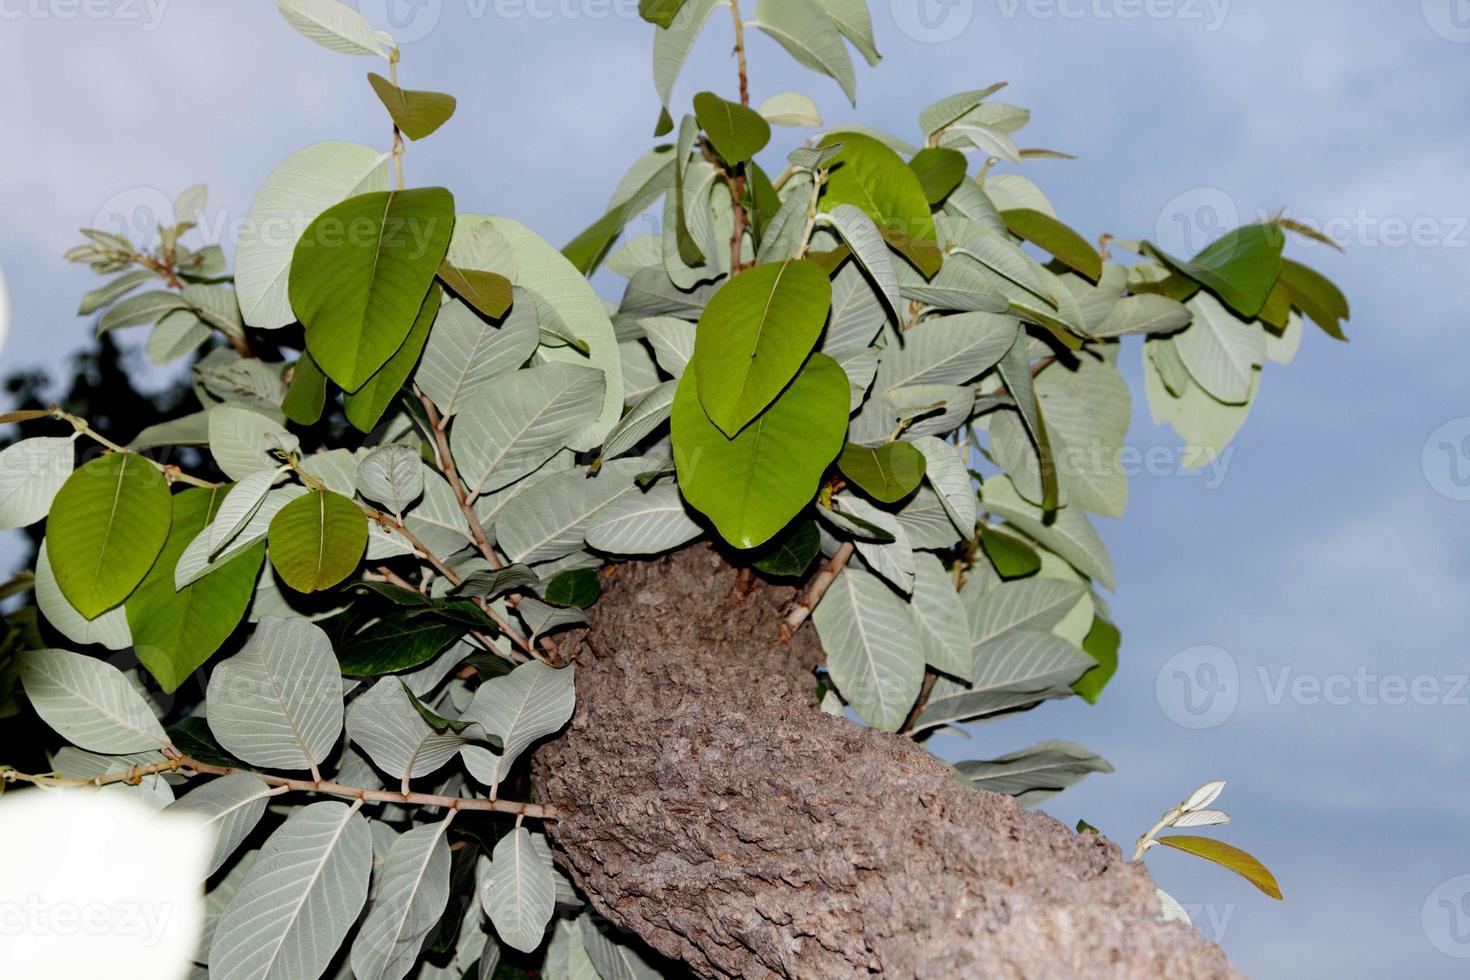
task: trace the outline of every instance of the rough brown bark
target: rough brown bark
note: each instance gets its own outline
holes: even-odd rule
[[[610,573],[579,655],[577,712],[567,732],[536,753],[534,776],[540,792],[548,800],[578,802],[578,810],[548,827],[564,868],[602,914],[703,976],[828,978],[880,973],[886,977],[1233,977],[1223,954],[1183,925],[1158,923],[1154,887],[1145,869],[1124,862],[1116,846],[1094,835],[1077,835],[1047,816],[1022,810],[1010,799],[962,785],[946,767],[909,739],[871,731],[816,711],[813,669],[821,655],[810,627],[788,644],[777,643],[777,628],[792,590],[763,586],[741,596],[734,574],[714,552],[702,546],[654,563],[622,565]]]

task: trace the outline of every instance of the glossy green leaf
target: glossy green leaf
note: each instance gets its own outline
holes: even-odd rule
[[[345,676],[368,677],[396,673],[423,665],[465,635],[466,625],[427,613],[399,612],[395,611],[365,624],[359,632],[342,638],[337,654],[340,670]]]
[[[555,605],[568,606],[585,609],[593,605],[601,595],[601,580],[594,569],[574,569],[557,575],[549,582],[544,596],[547,601]]]
[[[843,145],[833,159],[821,203],[822,210],[829,212],[840,204],[852,204],[868,214],[878,226],[888,241],[928,277],[938,271],[942,258],[936,244],[936,230],[928,199],[917,175],[893,149],[871,136],[849,131],[827,135],[822,146]]]
[[[825,272],[812,261],[794,260],[757,266],[731,280],[715,294],[700,319],[691,368],[697,376],[699,400],[711,420],[728,436],[736,436],[780,394],[804,363],[820,335],[831,304],[831,284]]]
[[[272,519],[269,529],[269,554],[272,565],[287,585],[299,592],[310,593],[330,588],[347,578],[356,568],[364,553],[368,536],[367,519],[359,507],[349,499],[333,492],[324,490],[311,492],[288,503]]]
[[[685,0],[639,0],[639,14],[644,20],[664,29],[669,28],[674,18],[684,5]]]
[[[407,336],[396,352],[357,390],[346,395],[344,399],[345,414],[353,426],[365,433],[372,431],[396,399],[419,360],[441,307],[441,291],[437,284],[431,286]]]
[[[1049,215],[1033,209],[1017,209],[1001,212],[1007,228],[1015,235],[1040,247],[1070,268],[1096,282],[1102,275],[1102,258],[1095,248],[1070,227]]]
[[[909,161],[908,166],[916,175],[930,205],[938,206],[966,179],[968,168],[967,158],[960,151],[941,147],[925,147]]]
[[[225,496],[225,490],[191,488],[174,495],[172,526],[164,547],[147,576],[126,602],[125,609],[136,655],[166,693],[174,692],[221,647],[240,623],[254,593],[265,550],[263,543],[257,542],[207,576],[176,591],[175,576],[177,561],[194,537],[204,531]]]
[[[453,115],[457,102],[453,95],[429,91],[404,90],[376,73],[369,73],[367,77],[371,86],[389,113],[398,129],[411,140],[422,139],[441,127]]]
[[[1283,897],[1276,879],[1267,868],[1251,855],[1240,849],[1214,839],[1187,835],[1171,835],[1155,838],[1159,844],[1196,856],[1220,865],[1240,875],[1268,896],[1280,901]]]
[[[450,242],[455,220],[453,197],[441,187],[363,194],[328,208],[311,223],[296,246],[291,265],[289,292],[292,308],[305,327],[309,352],[327,375],[349,392],[355,391],[401,347],[412,328]]]
[[[812,500],[823,472],[840,451],[846,430],[849,401],[848,380],[839,366],[831,359],[817,353],[769,409],[731,441],[706,415],[698,396],[698,373],[693,362],[681,381],[674,403],[672,422],[673,445],[680,487],[689,503],[710,518],[726,541],[740,548],[753,548],[769,540]]]
[[[726,100],[711,92],[702,92],[695,95],[693,102],[696,119],[719,155],[728,163],[738,164],[749,160],[769,143],[771,136],[770,123],[756,111],[738,103]]]
[[[895,503],[910,495],[923,479],[926,465],[925,457],[913,444],[906,442],[891,442],[875,449],[848,443],[838,459],[838,466],[844,475],[869,496],[883,503]]]
[[[171,494],[161,473],[144,458],[132,453],[109,453],[86,464],[72,473],[54,497],[47,526],[48,553],[56,580],[67,600],[84,616],[91,620],[128,597],[148,573],[167,539],[172,518]]]
[[[1033,575],[1041,569],[1041,560],[1033,548],[1018,538],[997,530],[986,528],[980,538],[981,547],[998,574],[1005,579],[1018,579]]]
[[[803,576],[820,550],[821,544],[820,533],[814,521],[806,520],[797,525],[794,530],[777,540],[774,544],[753,566],[760,571],[776,578],[798,578]]]

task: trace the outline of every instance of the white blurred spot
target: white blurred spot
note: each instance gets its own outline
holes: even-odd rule
[[[0,800],[0,839],[6,842],[3,871],[0,875],[0,960],[6,980],[53,980],[66,977],[106,977],[110,980],[170,980],[187,976],[203,920],[203,883],[211,844],[210,834],[199,821],[180,815],[160,815],[120,794],[28,790],[7,792]]]

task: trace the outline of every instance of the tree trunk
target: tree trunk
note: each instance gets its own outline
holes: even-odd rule
[[[578,651],[577,711],[568,731],[535,754],[534,781],[545,800],[574,802],[577,810],[548,825],[560,862],[601,914],[702,976],[831,978],[879,974],[885,977],[1234,977],[1223,954],[1184,925],[1159,923],[1154,885],[1144,868],[1124,862],[1116,846],[1094,835],[1077,835],[1048,816],[1023,810],[1010,798],[968,787],[910,738],[872,731],[817,711],[813,670],[822,657],[812,628],[781,644],[777,630],[794,591],[761,584],[743,594],[733,570],[713,551],[700,545],[660,562],[619,565],[608,574],[587,635],[566,645]]]

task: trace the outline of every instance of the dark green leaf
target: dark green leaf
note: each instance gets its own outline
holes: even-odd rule
[[[639,0],[639,13],[641,18],[661,28],[667,29],[676,15],[687,0]]]
[[[320,419],[325,407],[328,379],[308,353],[303,351],[293,369],[290,385],[280,407],[287,419],[302,425],[313,425]]]
[[[490,319],[499,320],[505,316],[513,301],[513,285],[505,276],[489,271],[460,268],[445,261],[440,264],[437,274],[439,278],[452,293]]]
[[[355,633],[345,637],[337,650],[341,671],[346,676],[377,676],[407,670],[425,663],[464,635],[466,627],[435,616],[414,616],[407,612],[397,611],[372,621]]]
[[[768,575],[780,578],[798,578],[803,576],[820,550],[820,533],[814,521],[805,520],[781,540],[763,557],[754,563],[755,568]]]
[[[1233,309],[1247,319],[1256,318],[1282,272],[1282,250],[1286,236],[1278,226],[1270,224],[1251,224],[1231,231],[1204,249],[1189,262],[1182,262],[1154,248],[1154,253],[1175,271],[1207,288]]]
[[[1031,209],[1015,209],[1001,213],[1009,231],[1021,238],[1034,244],[1055,257],[1068,267],[1095,282],[1102,276],[1102,259],[1099,253],[1076,231],[1048,214]]]
[[[928,199],[917,175],[894,150],[873,137],[853,132],[829,134],[822,146],[842,144],[842,148],[833,159],[821,205],[825,212],[842,203],[852,204],[867,213],[879,227],[886,239],[928,277],[936,273],[942,259],[936,241],[936,230]]]
[[[243,762],[227,752],[218,744],[210,730],[207,721],[202,717],[191,715],[165,729],[170,742],[185,756],[207,764],[232,768],[249,768]]]
[[[986,527],[982,532],[980,541],[982,548],[999,575],[1005,579],[1023,578],[1034,574],[1041,569],[1041,561],[1035,550],[1028,544],[1012,536]]]
[[[1348,340],[1342,329],[1341,322],[1350,318],[1350,306],[1344,294],[1329,280],[1311,268],[1291,260],[1282,260],[1281,279],[1290,293],[1292,304],[1333,338],[1342,341]]]
[[[404,90],[376,73],[369,73],[367,77],[373,89],[388,111],[398,129],[412,141],[426,137],[443,125],[455,113],[456,99],[451,95],[428,91]]]
[[[555,605],[585,609],[589,608],[597,601],[601,594],[601,581],[596,571],[589,569],[574,569],[557,575],[548,584],[545,595],[546,601]]]

